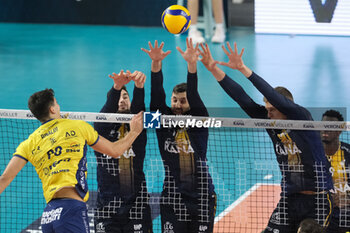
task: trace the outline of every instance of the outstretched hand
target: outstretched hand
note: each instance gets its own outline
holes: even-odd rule
[[[144,86],[146,79],[146,75],[143,73],[139,71],[135,71],[131,74],[130,75],[130,79],[134,81],[135,82],[135,86],[138,88],[144,88]]]
[[[187,46],[185,51],[181,51],[183,50],[179,47],[176,47],[176,48],[180,53],[187,63],[192,64],[196,64],[197,61],[199,57],[199,55],[198,42],[194,48],[192,41],[192,38],[186,38],[186,46]]]
[[[112,73],[112,75],[108,75],[112,80],[113,78],[114,84],[114,88],[117,90],[121,90],[122,87],[130,82],[131,79],[129,78],[130,74],[130,71],[127,71],[126,73],[122,70],[118,73],[120,74]]]
[[[244,67],[244,65],[242,57],[244,52],[244,48],[242,49],[240,54],[238,54],[237,45],[235,41],[234,44],[234,52],[232,49],[229,43],[230,42],[226,42],[228,50],[226,49],[224,45],[222,45],[222,48],[226,55],[228,56],[229,60],[228,62],[217,62],[218,64],[223,65],[229,67],[233,69],[242,70]]]
[[[212,72],[214,70],[217,63],[213,58],[209,48],[208,44],[205,44],[205,46],[201,43],[200,45],[202,49],[201,51],[199,48],[199,53],[202,58],[200,60],[207,69],[208,71]]]
[[[158,42],[159,41],[155,40],[154,47],[153,47],[151,42],[148,42],[150,50],[149,50],[142,48],[140,49],[143,51],[148,54],[151,59],[156,62],[158,61],[162,61],[165,57],[171,53],[171,51],[169,50],[165,52],[163,50],[164,42],[161,42],[160,46],[158,48]]]

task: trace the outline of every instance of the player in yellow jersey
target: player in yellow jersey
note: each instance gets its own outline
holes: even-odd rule
[[[328,159],[331,164],[330,172],[331,172],[334,185],[334,194],[332,194],[334,201],[334,211],[328,227],[326,232],[333,233],[343,233],[350,232],[350,178],[349,180],[350,172],[350,145],[344,142],[340,141],[340,137],[341,131],[321,131],[321,137],[326,155]],[[343,116],[337,111],[333,110],[329,110],[324,113],[322,117],[322,121],[344,121]]]
[[[29,98],[28,106],[32,113],[42,124],[39,128],[32,133],[28,138],[20,144],[0,178],[0,195],[25,165],[28,161],[32,163],[42,183],[43,190],[47,205],[43,213],[41,220],[42,229],[44,233],[53,232],[71,233],[90,232],[89,229],[86,202],[89,196],[87,184],[87,165],[86,153],[87,145],[91,146],[94,150],[104,153],[116,158],[123,154],[133,143],[143,129],[142,120],[142,112],[136,115],[130,122],[130,132],[123,138],[113,143],[99,135],[88,123],[79,120],[61,119],[60,107],[56,100],[53,89],[46,89],[35,93]]]

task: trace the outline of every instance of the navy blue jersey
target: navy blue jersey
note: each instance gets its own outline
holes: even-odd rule
[[[332,179],[329,169],[330,165],[326,158],[319,132],[306,130],[284,130],[266,129],[273,143],[275,153],[283,176],[285,180],[282,184],[282,191],[288,195],[302,191],[316,191],[329,190],[333,188]],[[295,103],[277,92],[263,79],[254,73],[248,78],[258,90],[262,93],[269,103],[270,103],[282,113],[287,116],[287,120],[313,120],[309,111],[303,107]],[[240,106],[250,117],[255,118],[267,119],[267,111],[264,106],[258,104],[251,99],[246,93],[241,86],[226,75],[223,80],[219,82],[221,86],[230,97],[237,102]],[[320,165],[315,170],[315,163]]]
[[[163,193],[170,193],[176,187],[177,192],[190,197],[199,198],[200,193],[213,193],[214,189],[211,177],[208,170],[206,154],[207,153],[208,133],[208,128],[163,128],[156,130],[158,140],[159,150],[161,154],[165,168],[166,174]],[[159,110],[162,114],[169,115],[173,115],[172,111],[166,104],[166,99],[165,92],[163,88],[163,78],[162,71],[151,73],[151,102],[150,107],[151,111]],[[188,73],[187,78],[187,88],[186,95],[191,109],[185,115],[200,116],[208,116],[207,110],[199,95],[197,88],[198,83],[197,74]]]
[[[107,155],[95,151],[97,162],[98,199],[98,206],[101,207],[108,205],[112,201],[124,204],[130,204],[135,201],[136,196],[140,193],[147,195],[145,180],[145,175],[143,169],[143,164],[145,156],[145,148],[147,140],[146,130],[143,130],[142,132],[127,151],[118,158],[113,158]],[[113,142],[125,136],[125,135],[129,130],[129,124],[111,123],[105,123],[95,122],[94,126],[96,130],[100,135]],[[121,92],[111,88],[107,95],[107,100],[100,112],[105,113],[118,113],[118,104]],[[133,98],[131,105],[131,113],[135,114],[145,109],[144,98],[144,89],[134,87]]]

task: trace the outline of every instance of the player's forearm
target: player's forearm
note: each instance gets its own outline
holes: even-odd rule
[[[7,178],[3,176],[0,176],[0,194],[5,190],[8,185],[12,182],[13,178],[11,179]]]
[[[218,67],[216,65],[214,69],[210,71],[217,81],[219,82],[223,80],[225,76],[226,75],[224,71],[223,71]]]
[[[138,136],[140,134],[134,131],[130,131],[125,137],[113,143],[113,146],[114,154],[111,156],[117,158],[121,156],[125,151],[131,147],[133,143],[136,139]]]
[[[197,71],[197,62],[193,63],[188,63],[188,72],[191,73],[196,73]]]
[[[244,64],[243,68],[239,69],[240,72],[247,78],[249,78],[252,74],[253,73],[251,69],[250,69],[246,66]]]
[[[161,69],[162,65],[162,61],[156,61],[152,60],[151,69],[152,72],[159,72]]]

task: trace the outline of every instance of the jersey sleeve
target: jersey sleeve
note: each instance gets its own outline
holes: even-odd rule
[[[79,127],[82,133],[82,135],[86,141],[89,146],[92,146],[96,144],[99,139],[99,135],[95,129],[89,124],[87,122],[81,121],[79,125]]]
[[[12,155],[20,158],[21,158],[27,161],[30,161],[30,156],[31,152],[29,148],[29,143],[30,145],[29,139],[26,140],[21,143],[20,144],[17,148],[14,154]]]

